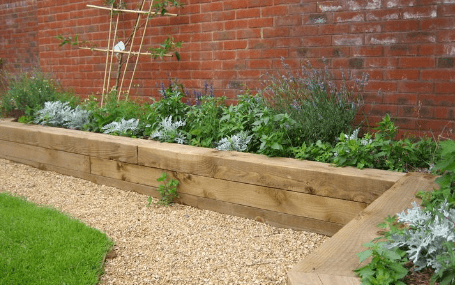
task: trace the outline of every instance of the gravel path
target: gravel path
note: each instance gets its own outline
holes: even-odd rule
[[[54,206],[76,218],[104,232],[114,240],[115,244],[113,258],[107,259],[101,284],[285,284],[287,271],[325,241],[327,237],[312,233],[272,227],[255,221],[176,204],[168,208],[154,204],[147,208],[147,199],[145,195],[96,184],[80,179],[41,170],[6,160],[0,159],[0,192],[6,191],[16,193],[36,203]]]

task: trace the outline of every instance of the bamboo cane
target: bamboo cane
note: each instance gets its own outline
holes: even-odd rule
[[[109,53],[106,53],[105,73],[104,76],[102,93],[101,102],[101,107],[102,107],[104,102],[104,98],[106,90],[105,85],[106,87],[106,77],[108,73],[107,71],[108,67],[109,57]],[[108,48],[109,50],[110,48],[110,43],[112,30],[112,26],[113,10],[114,4],[112,4],[111,9],[110,22],[109,29]]]
[[[120,9],[115,8],[115,9],[112,10],[114,11],[130,13],[144,14],[153,15],[157,15],[157,13],[149,11],[149,12],[138,10]],[[91,5],[90,4],[86,5],[88,7],[106,10],[110,10],[110,8],[101,6]],[[165,13],[164,15],[171,16],[178,16],[178,14],[169,13]],[[159,14],[161,15],[162,14],[158,13]]]
[[[122,76],[122,80],[120,84],[120,86],[118,90],[117,99],[118,101],[120,98],[121,92],[126,74],[129,61],[134,44],[134,40],[138,27],[141,18],[141,14],[138,14],[134,29],[133,28],[133,33],[130,47],[126,62],[124,71]],[[145,2],[145,0],[142,0],[142,2],[139,10],[143,11],[141,10],[143,9]]]
[[[130,92],[132,84],[137,66],[139,59],[139,55],[138,57],[137,55],[136,60],[133,70],[127,94],[127,99]],[[140,54],[143,43],[145,35],[147,29],[147,25],[149,20],[149,17],[146,18],[146,19],[144,28],[140,44],[138,51]],[[155,0],[151,0],[150,5],[149,11],[150,13],[153,7],[153,1]]]
[[[113,61],[114,53],[114,47],[113,49],[112,47],[111,54],[111,59],[109,67],[109,71],[107,85],[107,89],[109,89],[110,83],[111,74]],[[119,17],[121,16],[117,15],[116,23],[115,27],[113,43],[113,47],[115,46],[116,39],[117,35],[117,28],[118,30]],[[109,50],[107,50],[107,54],[109,54]]]
[[[115,51],[112,49],[95,48],[87,47],[78,47],[81,49],[92,50],[97,51],[117,53],[125,54],[129,54],[131,52],[127,51]],[[147,55],[151,56],[155,54],[151,53],[145,52],[136,52],[132,51],[131,54],[134,55]],[[163,56],[167,57],[171,57],[174,55],[170,54],[165,54]]]

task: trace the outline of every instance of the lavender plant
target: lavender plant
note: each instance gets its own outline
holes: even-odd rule
[[[333,77],[328,68],[328,63],[324,61],[325,67],[323,70],[317,69],[312,66],[309,61],[303,64],[299,72],[294,73],[282,58],[284,73],[278,73],[278,75],[269,75],[264,83],[266,87],[263,91],[264,97],[269,106],[274,109],[279,113],[287,113],[300,127],[298,132],[302,137],[303,141],[308,142],[314,142],[318,141],[334,143],[339,134],[343,132],[349,132],[355,117],[359,108],[362,104],[360,93],[368,81],[368,74],[363,74],[361,79],[354,79],[354,86],[350,89],[347,82],[349,78],[343,72],[341,82],[337,85]]]

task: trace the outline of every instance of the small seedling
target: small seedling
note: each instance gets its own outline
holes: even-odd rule
[[[179,181],[178,181],[174,179],[167,179],[169,178],[167,173],[163,172],[159,178],[158,177],[157,181],[162,182],[164,182],[164,185],[159,185],[158,189],[157,189],[161,196],[161,199],[157,202],[162,205],[167,206],[173,203],[179,196],[177,190],[177,186],[179,185]],[[152,201],[152,197],[149,197],[148,201],[150,206]]]

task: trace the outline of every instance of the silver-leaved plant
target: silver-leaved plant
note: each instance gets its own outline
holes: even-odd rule
[[[455,209],[450,209],[447,201],[440,205],[439,209],[435,209],[434,213],[422,210],[414,201],[413,208],[401,213],[397,215],[399,221],[409,225],[409,228],[404,231],[404,234],[396,234],[391,236],[392,241],[388,247],[398,247],[406,250],[409,258],[414,264],[417,271],[427,267],[434,268],[436,274],[442,267],[435,257],[444,253],[445,249],[444,244],[448,242],[455,243]]]
[[[177,128],[187,125],[185,121],[180,121],[172,122],[172,115],[163,119],[155,131],[151,134],[151,138],[159,141],[166,142],[176,142],[180,144],[186,144],[186,137],[184,133]]]
[[[139,124],[139,120],[137,119],[133,119],[125,120],[123,117],[120,122],[115,121],[105,125],[101,128],[103,129],[105,134],[112,134],[121,135],[134,134],[137,130],[137,128]]]
[[[253,136],[248,136],[248,132],[242,131],[230,137],[226,137],[221,139],[217,144],[217,148],[218,150],[231,151],[237,151],[242,152],[246,150],[247,150],[249,142],[251,141],[252,137]]]
[[[45,102],[44,107],[36,113],[34,122],[37,124],[71,128],[72,129],[82,129],[85,125],[89,123],[90,112],[82,109],[78,105],[74,110],[70,107],[68,102],[62,103],[64,102],[56,101],[54,102]]]

